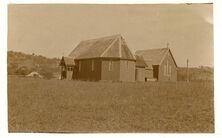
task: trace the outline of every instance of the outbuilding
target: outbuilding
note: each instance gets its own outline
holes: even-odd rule
[[[73,58],[69,57],[65,57],[63,56],[61,60],[59,66],[60,64],[60,68],[61,74],[60,79],[65,79],[72,80],[73,76],[76,71],[76,66]]]
[[[177,65],[175,60],[170,49],[168,48],[159,48],[161,49],[157,49],[139,50],[134,53],[138,56],[142,56],[146,63],[148,67],[152,67],[152,69],[150,68],[147,73],[147,75],[152,74],[152,78],[157,80],[158,81],[177,81]]]

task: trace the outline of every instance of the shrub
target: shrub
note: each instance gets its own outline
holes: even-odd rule
[[[21,67],[17,69],[16,68],[15,74],[18,75],[26,75],[30,73],[32,71],[25,66],[23,66]]]

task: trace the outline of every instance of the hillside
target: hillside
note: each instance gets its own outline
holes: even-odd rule
[[[213,68],[211,67],[200,66],[202,67],[190,68],[189,69],[189,80],[192,81],[212,81],[214,77],[213,74],[214,74],[213,72]],[[177,79],[178,77],[178,81],[186,81],[187,75],[186,76],[187,68],[183,67],[179,67],[178,70],[177,75],[178,73]]]
[[[8,63],[7,67],[8,69],[8,75],[26,75],[34,71],[38,72],[46,78],[51,79],[49,78],[58,77],[59,72],[59,68],[58,63],[59,63],[59,59],[55,58],[47,58],[40,55],[31,54],[27,54],[20,52],[8,51],[8,59],[7,57]]]

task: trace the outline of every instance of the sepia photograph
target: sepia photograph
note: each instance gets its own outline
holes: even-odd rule
[[[182,3],[180,4],[8,4],[8,11],[7,83],[8,109],[8,132],[13,133],[21,132],[36,133],[215,133],[214,106],[214,59],[213,26],[213,3]]]

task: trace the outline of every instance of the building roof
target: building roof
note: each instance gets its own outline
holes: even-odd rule
[[[75,64],[74,59],[70,57],[62,57],[61,61],[60,62],[60,66],[63,65],[70,66],[74,66]]]
[[[135,55],[136,59],[136,67],[145,67],[143,68],[147,67],[147,65],[145,61],[142,56]]]
[[[121,35],[115,35],[111,36],[94,39],[81,41],[77,46],[69,55],[69,56],[74,58],[75,59],[80,59],[99,58],[115,58],[124,59],[135,60],[135,58],[131,51],[128,47],[125,41],[122,37]]]
[[[168,52],[170,53],[174,61],[176,66],[177,66],[177,65],[169,48],[161,48],[159,49],[154,49],[140,50],[136,51],[136,53],[135,54],[139,56],[142,56],[143,57],[145,61],[148,66],[156,65],[160,65],[161,64],[163,59],[164,59]]]

